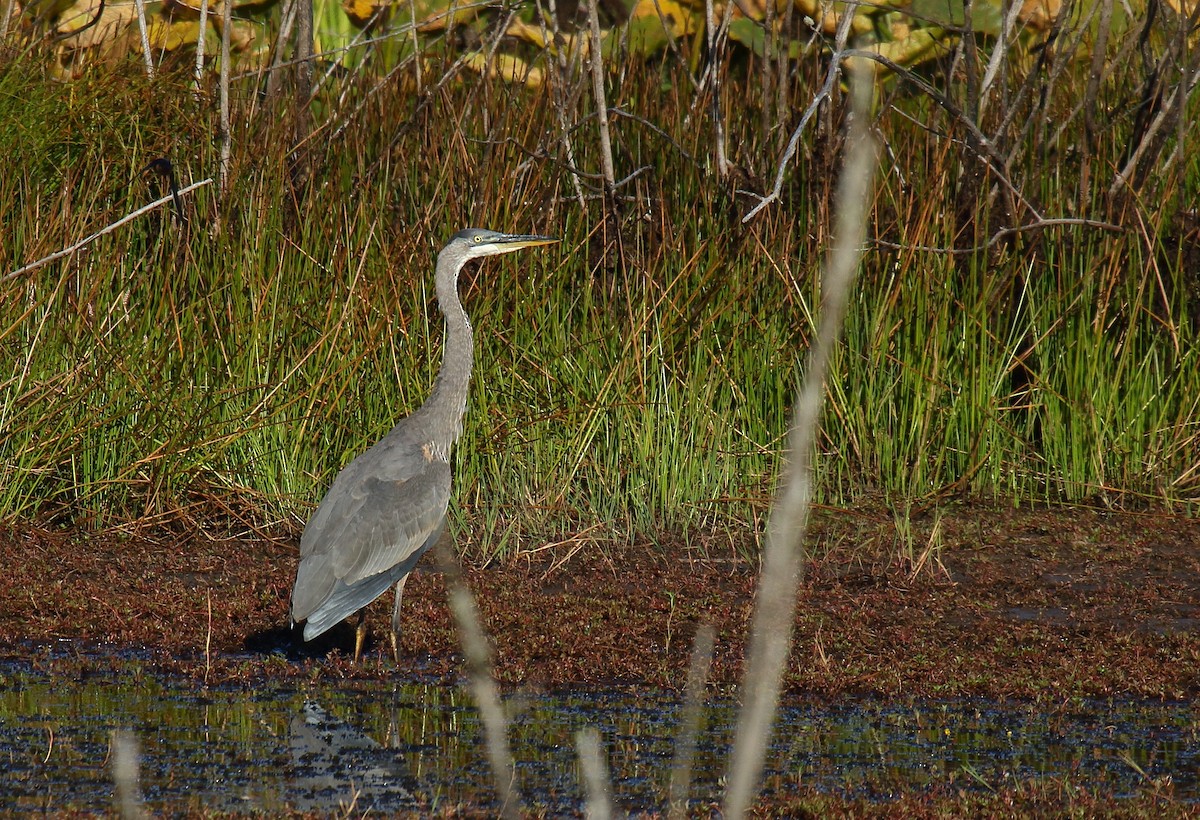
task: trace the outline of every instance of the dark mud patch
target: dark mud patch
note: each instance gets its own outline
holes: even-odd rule
[[[917,520],[902,538],[889,515],[822,510],[813,520],[813,556],[800,597],[788,685],[793,694],[820,699],[840,696],[1029,698],[1056,701],[1079,697],[1185,699],[1200,691],[1200,521],[1180,517],[1096,511],[966,507]],[[65,673],[86,674],[86,654],[75,669],[49,646],[61,640],[144,648],[154,666],[219,682],[265,676],[387,678],[396,672],[385,637],[390,617],[390,595],[369,608],[368,621],[376,638],[363,665],[351,664],[352,633],[344,629],[319,646],[298,647],[287,626],[288,600],[297,557],[296,538],[221,540],[196,532],[86,533],[10,525],[0,531],[0,654],[45,659]],[[701,549],[661,540],[627,546],[565,544],[466,572],[494,644],[497,676],[507,685],[535,690],[566,685],[646,684],[671,688],[683,685],[692,636],[700,623],[711,623],[718,635],[712,674],[717,685],[738,681],[756,581],[754,566],[729,549]],[[431,678],[456,677],[461,667],[441,575],[428,559],[407,585],[404,611],[406,671]]]

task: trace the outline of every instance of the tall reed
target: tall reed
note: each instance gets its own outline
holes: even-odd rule
[[[814,272],[827,238],[832,142],[805,141],[808,158],[782,189],[780,201],[742,226],[749,200],[721,185],[708,168],[712,130],[696,127],[687,82],[662,83],[687,65],[633,63],[611,82],[614,160],[645,171],[622,191],[620,251],[600,243],[599,208],[582,213],[562,159],[561,115],[550,92],[462,74],[415,103],[404,83],[377,84],[365,70],[332,79],[318,104],[309,183],[299,200],[288,178],[287,124],[251,112],[252,78],[235,83],[234,153],[228,192],[199,191],[186,203],[190,224],[178,226],[164,213],[106,235],[70,257],[0,283],[0,508],[4,514],[104,521],[235,514],[261,521],[303,516],[338,468],[424,399],[439,360],[440,328],[428,281],[435,251],[452,231],[468,223],[562,236],[561,255],[501,262],[463,280],[463,297],[477,328],[477,374],[456,470],[455,524],[485,556],[603,521],[606,539],[669,532],[755,530],[767,503],[819,291]],[[1113,230],[1080,224],[1052,224],[969,253],[957,246],[963,228],[946,193],[962,166],[937,126],[952,130],[951,118],[912,91],[891,97],[874,124],[888,142],[858,294],[848,309],[845,341],[832,363],[818,500],[839,502],[869,494],[902,503],[954,494],[1035,501],[1178,502],[1200,495],[1197,448],[1200,373],[1179,213],[1195,189],[1195,162],[1153,202],[1131,203]],[[0,148],[18,160],[0,180],[0,265],[5,273],[92,233],[152,198],[151,181],[138,173],[155,155],[169,154],[184,183],[210,175],[219,162],[211,110],[193,107],[188,74],[165,67],[153,86],[134,70],[68,87],[40,82],[25,63],[0,67]],[[1042,203],[1064,203],[1079,192],[1078,164],[1026,151],[1010,173]],[[724,136],[743,171],[771,167],[752,99],[725,111]],[[595,172],[595,137],[583,128],[568,134],[583,171]],[[1119,140],[1096,142],[1093,166],[1118,163]],[[720,87],[729,95],[755,75],[727,64]],[[981,188],[977,222],[994,224],[998,207]],[[1074,81],[1063,78],[1045,105],[1067,107]],[[1092,192],[1089,208],[1109,207]]]

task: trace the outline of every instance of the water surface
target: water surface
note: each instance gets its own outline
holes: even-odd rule
[[[156,813],[198,809],[274,811],[285,809],[411,811],[466,804],[491,805],[490,778],[482,750],[480,724],[463,688],[414,681],[297,685],[294,680],[206,688],[190,679],[154,674],[145,660],[126,655],[105,664],[115,670],[63,679],[24,661],[0,661],[0,755],[3,765],[0,812],[72,808],[107,811],[114,801],[108,754],[113,729],[130,729],[142,743],[141,783],[146,802]],[[1082,702],[1058,708],[964,700],[893,704],[867,701],[785,706],[768,760],[767,791],[785,792],[798,786],[880,801],[901,792],[997,788],[1038,778],[1062,777],[1103,793],[1132,796],[1155,778],[1171,777],[1177,799],[1200,799],[1200,719],[1192,703]],[[655,690],[575,690],[511,696],[513,751],[526,800],[551,812],[578,811],[583,801],[573,742],[577,729],[599,728],[614,783],[614,798],[623,810],[655,810],[663,807],[681,706],[673,693]],[[735,700],[727,695],[711,697],[696,758],[693,800],[716,801],[735,716]]]

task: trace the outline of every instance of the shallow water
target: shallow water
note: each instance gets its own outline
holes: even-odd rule
[[[355,810],[396,811],[491,802],[490,781],[475,713],[463,689],[416,682],[297,686],[296,681],[267,682],[250,687],[202,687],[192,680],[154,675],[137,657],[123,656],[104,665],[121,670],[62,680],[25,662],[0,661],[0,811],[112,808],[114,791],[108,761],[112,730],[129,729],[142,743],[141,786],[149,807],[161,813],[196,808],[268,811],[291,808],[327,811],[354,804]],[[1029,705],[958,701],[893,704],[862,702],[785,707],[770,757],[766,790],[787,791],[798,784],[842,795],[881,799],[900,792],[997,787],[1054,775],[1105,793],[1127,796],[1146,786],[1145,778],[1171,777],[1177,799],[1200,801],[1200,716],[1192,703],[1086,702],[1049,712]],[[575,761],[574,734],[580,727],[598,727],[608,758],[616,802],[625,811],[663,807],[680,708],[674,694],[655,690],[572,691],[513,696],[512,746],[526,800],[551,812],[578,811],[583,797]],[[733,698],[716,695],[708,705],[694,772],[693,800],[716,801],[735,714]]]

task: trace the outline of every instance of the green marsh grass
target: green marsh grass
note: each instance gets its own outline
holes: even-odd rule
[[[612,79],[610,104],[659,127],[669,140],[629,116],[615,119],[615,161],[626,170],[649,167],[629,188],[619,219],[622,243],[604,248],[599,206],[581,213],[565,170],[551,94],[463,74],[420,103],[397,82],[379,87],[365,71],[331,79],[307,153],[311,176],[299,196],[288,183],[288,123],[243,82],[236,135],[231,187],[222,197],[210,186],[188,200],[189,226],[174,225],[165,211],[104,237],[72,257],[0,283],[0,508],[4,515],[107,523],[180,517],[300,522],[339,468],[423,400],[437,371],[441,330],[430,281],[435,252],[450,233],[467,224],[558,234],[564,242],[543,252],[492,261],[463,276],[461,291],[476,329],[476,374],[456,467],[455,529],[469,550],[488,557],[586,531],[599,540],[707,532],[756,533],[773,489],[779,453],[820,293],[816,272],[828,234],[829,141],[811,141],[780,202],[745,227],[738,220],[751,202],[710,171],[711,131],[677,63],[631,62]],[[1195,160],[1156,195],[1112,216],[1121,231],[1058,225],[972,255],[916,250],[955,247],[952,187],[961,169],[941,134],[950,127],[925,99],[897,95],[892,104],[925,117],[920,126],[884,108],[876,124],[895,149],[883,169],[865,260],[829,385],[817,501],[839,504],[876,496],[897,508],[947,496],[999,497],[1021,502],[1189,503],[1200,494],[1200,363],[1175,215],[1196,196]],[[133,65],[67,85],[49,83],[20,61],[0,66],[0,145],[19,170],[0,176],[0,276],[109,224],[152,198],[141,169],[156,156],[169,154],[184,182],[215,175],[214,111],[192,103],[188,76],[167,71],[151,86]],[[751,186],[772,173],[778,134],[765,143],[756,104],[741,93],[725,106],[729,143]],[[1037,191],[1047,215],[1066,214],[1079,188],[1073,165],[1027,151],[1012,174]],[[571,137],[585,172],[598,169],[593,123],[580,103]],[[753,66],[726,66],[726,94],[755,81]],[[1120,141],[1102,139],[1094,166],[1117,164]],[[1070,106],[1071,83],[1060,79],[1049,106]],[[801,110],[809,83],[797,80],[792,103]],[[797,70],[817,83],[816,63]]]

